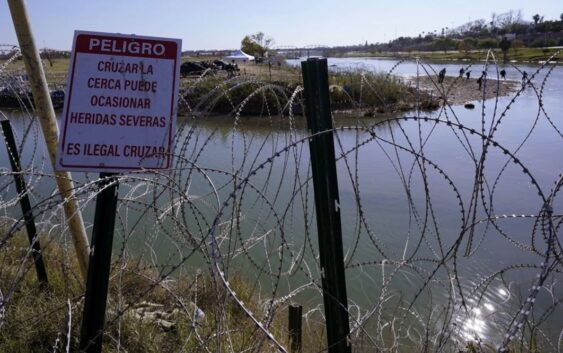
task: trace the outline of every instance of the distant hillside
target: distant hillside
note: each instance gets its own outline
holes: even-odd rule
[[[533,48],[557,46],[563,46],[563,13],[559,15],[559,20],[544,20],[544,16],[537,14],[532,17],[532,21],[525,21],[520,11],[510,11],[503,14],[492,14],[490,21],[480,19],[466,23],[456,28],[445,27],[428,33],[424,32],[414,37],[399,37],[387,43],[379,43],[368,45],[370,51],[446,51],[456,50],[469,52],[474,49],[508,48],[517,48],[529,47]]]

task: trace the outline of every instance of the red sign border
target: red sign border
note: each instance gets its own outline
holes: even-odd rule
[[[176,107],[178,91],[176,89],[176,79],[179,78],[178,63],[181,59],[181,40],[146,36],[126,35],[114,33],[75,31],[73,45],[71,67],[71,74],[68,79],[67,85],[68,89],[68,93],[65,97],[64,114],[64,128],[59,147],[58,152],[63,153],[68,124],[68,118],[72,93],[72,88],[74,81],[74,75],[76,68],[76,57],[79,51],[76,48],[76,42],[78,37],[82,35],[91,35],[109,37],[134,37],[140,39],[166,41],[174,43],[177,47],[178,56],[174,59],[160,59],[163,60],[174,60],[174,76],[172,82],[172,94],[169,117],[170,119],[167,161],[166,166],[150,168],[145,168],[141,166],[137,167],[107,166],[109,165],[75,165],[63,163],[62,155],[57,157],[57,165],[69,170],[80,171],[83,167],[85,172],[90,171],[117,171],[164,170],[170,168],[172,153],[172,144],[174,121],[174,108]],[[95,55],[120,56],[115,54],[104,54],[100,53]],[[133,55],[123,55],[126,56],[135,56]],[[139,57],[144,57],[140,54]],[[79,52],[83,54],[87,53]]]

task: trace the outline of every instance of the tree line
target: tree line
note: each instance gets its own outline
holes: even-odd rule
[[[421,33],[414,37],[399,37],[387,43],[379,43],[368,45],[371,50],[392,51],[410,51],[414,50],[427,51],[442,51],[454,50],[467,51],[477,49],[504,48],[509,43],[509,48],[517,49],[524,47],[540,47],[559,46],[563,45],[563,13],[559,15],[559,19],[545,20],[543,15],[534,14],[529,22],[524,19],[521,11],[511,11],[501,14],[492,13],[490,20],[480,19],[468,22],[455,28],[444,27],[439,30]]]

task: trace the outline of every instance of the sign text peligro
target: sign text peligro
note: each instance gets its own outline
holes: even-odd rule
[[[139,36],[76,31],[71,59],[57,159],[57,170],[113,172],[147,169],[166,169],[170,167],[177,105],[181,40]]]

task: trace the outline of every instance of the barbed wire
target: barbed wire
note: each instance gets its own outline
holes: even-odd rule
[[[344,109],[333,110],[333,130],[313,134],[307,129],[303,112],[303,88],[297,81],[268,80],[253,74],[227,77],[212,71],[182,81],[172,169],[164,172],[142,171],[118,175],[113,183],[120,184],[106,326],[103,335],[109,351],[156,351],[185,352],[290,351],[286,322],[288,306],[296,304],[304,306],[304,352],[325,352],[323,297],[314,200],[308,143],[312,137],[333,133],[339,182],[348,304],[351,332],[348,338],[355,351],[406,352],[562,351],[563,338],[562,245],[558,234],[563,220],[559,195],[563,182],[559,152],[562,138],[558,115],[563,70],[551,62],[559,53],[537,67],[524,82],[516,81],[525,69],[510,63],[512,82],[502,82],[494,53],[490,51],[484,63],[464,63],[456,67],[487,71],[477,92],[475,81],[456,76],[439,83],[436,65],[414,57],[389,63],[391,68],[381,75],[363,71],[349,75],[350,82],[330,84]],[[36,351],[69,352],[77,349],[84,294],[62,207],[66,201],[58,193],[34,109],[24,83],[16,79],[11,67],[20,54],[17,49],[0,67],[1,91],[19,103],[17,109],[0,109],[1,114],[11,122],[18,143],[16,151],[0,147],[0,236],[0,347],[8,347],[10,340],[33,344]],[[21,167],[36,224],[52,285],[47,295],[35,287],[31,245],[25,241],[25,220],[18,207],[23,195],[16,192],[8,157],[20,154]],[[92,173],[74,173],[74,194],[90,230],[96,196],[104,189]],[[417,102],[404,111],[393,111],[398,104],[386,92],[390,84],[400,85],[394,73],[402,66],[411,65],[414,89],[401,88],[398,98]],[[459,88],[476,91],[465,99],[481,109],[468,110],[459,104]],[[422,100],[440,99],[440,106],[434,111],[422,110]],[[36,342],[31,340],[33,328],[47,332]],[[338,69],[339,81],[347,78],[345,69]],[[366,110],[387,112],[366,116]],[[428,86],[437,96],[428,99]]]

